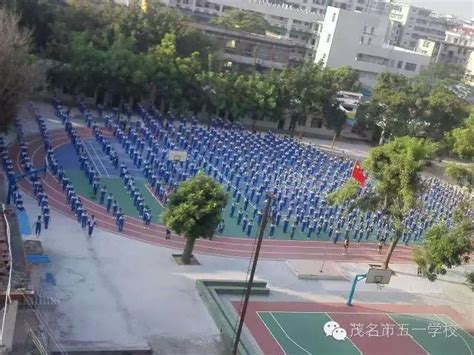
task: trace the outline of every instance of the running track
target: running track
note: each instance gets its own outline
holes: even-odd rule
[[[274,240],[264,239],[260,255],[261,259],[273,260],[305,259],[362,262],[379,262],[383,261],[383,255],[378,255],[376,244],[372,243],[361,243],[360,247],[352,243],[347,256],[342,255],[343,248],[341,243],[336,244],[325,241],[306,241]],[[184,248],[185,242],[183,237],[174,234],[170,240],[165,240],[165,227],[158,224],[152,224],[149,229],[145,229],[142,220],[127,216],[124,230],[121,234],[117,230],[114,218],[106,212],[104,207],[82,197],[83,204],[90,214],[96,215],[99,228],[116,234],[120,236],[150,244],[180,250]],[[254,247],[255,239],[250,239],[231,237],[216,237],[211,240],[203,239],[197,240],[193,252],[204,254],[237,258],[249,258]],[[74,218],[60,183],[48,172],[42,179],[43,188],[48,196],[51,207],[61,213]],[[45,151],[41,134],[34,134],[25,138],[34,167],[44,166]],[[399,244],[392,258],[392,263],[411,263],[411,248]],[[65,144],[70,144],[70,140],[65,131],[61,130],[49,131],[51,145],[56,149]],[[9,147],[10,155],[13,159],[16,172],[22,172],[19,157],[19,145],[15,143]],[[31,184],[23,178],[19,184],[22,190],[34,198]],[[91,131],[85,127],[75,127],[82,139],[93,138]]]

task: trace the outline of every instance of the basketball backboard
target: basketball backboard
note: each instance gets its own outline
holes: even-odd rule
[[[168,159],[172,161],[186,161],[187,159],[187,153],[186,151],[178,150],[170,150],[168,154]]]
[[[390,281],[393,271],[390,269],[384,269],[379,267],[375,267],[371,266],[367,272],[366,283],[384,284],[388,284]]]

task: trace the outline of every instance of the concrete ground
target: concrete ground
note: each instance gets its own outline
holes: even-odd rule
[[[147,344],[158,354],[222,354],[220,334],[195,288],[195,279],[244,279],[248,266],[248,261],[203,255],[197,255],[200,266],[178,266],[171,257],[173,250],[141,243],[97,229],[90,240],[76,222],[53,210],[51,228],[40,236],[46,253],[50,256],[51,263],[44,268],[43,292],[61,301],[51,315],[51,326],[60,342],[67,348],[119,348],[142,347]],[[354,302],[406,303],[411,304],[450,305],[462,314],[474,316],[472,292],[463,284],[462,269],[456,270],[434,283],[416,276],[416,267],[412,265],[396,265],[397,276],[393,277],[391,284],[378,291],[375,285],[359,283]],[[299,280],[285,262],[261,261],[258,266],[257,279],[268,281],[272,294],[272,300],[289,301],[308,301],[345,302],[351,281]],[[367,272],[367,264],[344,263],[339,265],[348,279],[358,272]],[[32,199],[26,198],[26,209],[31,217],[36,215],[37,207]]]
[[[201,266],[178,266],[171,257],[174,250],[146,244],[97,229],[90,240],[75,221],[53,210],[50,229],[42,233],[40,237],[44,249],[52,261],[43,270],[42,292],[61,301],[50,316],[50,327],[62,345],[71,348],[121,348],[142,347],[148,344],[156,354],[223,354],[219,330],[214,323],[195,288],[195,279],[245,279],[249,261],[196,254]],[[371,302],[446,305],[450,305],[467,318],[474,319],[474,300],[471,290],[464,285],[463,268],[458,268],[434,283],[416,276],[416,267],[412,265],[396,265],[397,276],[393,277],[392,284],[379,291],[375,285],[359,283],[354,302]],[[285,262],[261,261],[257,270],[257,279],[267,281],[272,293],[272,299],[302,301],[344,302],[350,288],[350,281],[301,280],[290,270]],[[345,263],[340,265],[344,274],[351,278],[354,274],[368,271],[365,264]],[[39,210],[34,200],[25,195],[25,205],[30,221],[38,215]],[[36,130],[36,123],[25,123],[25,133]],[[60,125],[50,120],[51,129]],[[45,105],[41,108],[50,113],[49,106]]]

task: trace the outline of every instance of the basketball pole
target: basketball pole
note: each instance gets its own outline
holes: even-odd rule
[[[352,301],[355,291],[357,283],[357,282],[362,280],[366,278],[367,276],[367,274],[356,274],[353,280],[353,281],[349,296],[346,304],[349,306],[352,306]]]
[[[271,205],[272,197],[272,193],[267,193],[267,201],[261,226],[260,227],[259,235],[254,258],[252,268],[250,274],[249,280],[247,286],[244,302],[238,328],[233,346],[232,354],[237,355],[238,348],[245,318],[246,313],[255,274],[260,251],[263,239],[265,228],[269,218],[269,213]]]

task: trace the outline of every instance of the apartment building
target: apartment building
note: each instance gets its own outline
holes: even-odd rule
[[[349,66],[359,71],[361,83],[368,87],[374,87],[377,75],[383,72],[388,72],[400,74],[410,77],[417,75],[423,67],[430,64],[430,56],[399,47],[387,44],[390,28],[390,18],[371,13],[363,13],[328,7],[323,24],[319,42],[315,57],[315,61],[334,68],[345,66]]]
[[[235,71],[250,69],[282,69],[288,66],[293,66],[301,64],[305,61],[306,49],[303,45],[291,40],[275,38],[268,36],[230,30],[221,27],[201,23],[192,25],[212,37],[213,37],[222,49],[217,57],[221,67]]]
[[[428,9],[399,3],[392,3],[389,17],[391,22],[390,27],[390,34],[389,43],[404,48],[414,50],[417,46],[418,39],[444,40],[446,32],[451,24],[446,16],[438,16]]]
[[[322,14],[313,12],[309,9],[296,8],[290,5],[282,3],[270,3],[266,1],[256,0],[163,0],[163,2],[169,6],[177,7],[196,16],[206,18],[222,15],[223,12],[232,9],[237,9],[244,10],[256,13],[264,17],[270,24],[273,28],[273,31],[282,38],[287,39],[303,44],[306,48],[311,50],[307,54],[312,55],[317,44],[317,34],[323,18]]]

